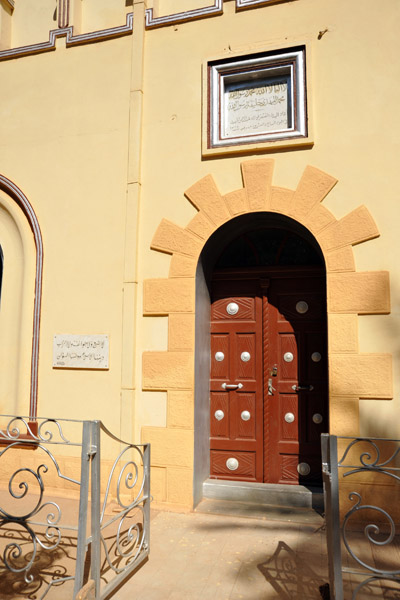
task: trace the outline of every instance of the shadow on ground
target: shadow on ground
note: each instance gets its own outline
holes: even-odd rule
[[[279,598],[283,600],[291,600],[295,599],[308,600],[315,599],[316,590],[320,590],[321,598],[330,598],[325,593],[327,590],[326,581],[313,571],[310,566],[283,541],[279,541],[276,549],[273,555],[263,563],[256,566],[267,581],[277,593]]]

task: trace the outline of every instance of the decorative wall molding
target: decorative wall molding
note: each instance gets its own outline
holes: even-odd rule
[[[68,27],[69,23],[69,19],[70,1],[68,0],[58,0],[58,27],[61,29]]]
[[[146,9],[146,28],[151,29],[186,22],[192,20],[219,15],[223,14],[223,4],[224,0],[214,0],[214,4],[210,6],[191,10],[178,13],[174,13],[160,17],[154,17],[153,8]],[[235,0],[235,7],[237,11],[242,10],[259,7],[266,6],[270,4],[275,4],[286,0]]]
[[[88,33],[73,35],[73,26],[52,30],[49,33],[49,41],[15,48],[6,50],[0,51],[0,61],[45,52],[56,50],[56,39],[66,37],[66,45],[69,47],[108,40],[118,37],[131,34],[133,30],[133,12],[127,14],[125,25]]]
[[[153,17],[153,8],[146,9],[146,13],[145,20],[147,29],[165,26],[185,22],[191,20],[207,17],[219,15],[223,14],[223,0],[214,0],[214,4],[210,6],[172,14],[160,17]]]
[[[266,6],[270,4],[275,4],[286,0],[235,0],[236,2],[236,9],[239,10],[256,7]]]
[[[18,47],[0,51],[0,61],[56,50],[56,38],[66,37],[66,43],[67,47],[103,41],[133,33],[133,12],[127,14],[125,25],[105,29],[87,33],[74,35],[74,26],[69,26],[70,0],[58,0],[58,29],[50,30],[48,41]],[[214,0],[213,5],[158,17],[154,16],[153,7],[145,10],[145,29],[152,29],[187,22],[193,20],[222,15],[224,0]],[[237,11],[249,8],[259,7],[288,0],[235,0],[235,6]],[[0,0],[5,3],[13,10],[14,6],[14,0]]]
[[[0,0],[0,4],[2,3],[8,6],[11,10],[12,11],[14,10],[15,4],[14,0]]]
[[[43,247],[42,236],[38,220],[34,209],[25,195],[11,180],[0,174],[0,188],[15,201],[22,210],[28,222],[33,234],[36,251],[35,289],[32,339],[31,374],[29,416],[30,420],[35,420],[37,415],[38,389],[39,340],[40,336],[40,326],[42,287],[43,261]]]

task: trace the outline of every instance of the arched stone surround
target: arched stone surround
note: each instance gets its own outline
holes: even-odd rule
[[[390,313],[389,273],[384,271],[356,272],[352,246],[379,236],[379,232],[367,208],[360,206],[339,220],[321,204],[338,180],[313,166],[307,166],[295,191],[272,185],[274,159],[259,159],[242,162],[243,188],[221,196],[211,175],[205,176],[184,193],[199,212],[184,229],[163,218],[151,243],[152,249],[172,254],[169,277],[165,279],[149,279],[144,281],[144,315],[169,315],[168,351],[143,353],[143,390],[168,391],[167,427],[142,427],[143,442],[152,442],[153,490],[156,502],[191,508],[193,504],[195,354],[195,324],[196,270],[200,254],[205,243],[220,226],[234,217],[248,213],[261,211],[279,213],[297,221],[311,232],[321,247],[326,262],[328,318],[330,433],[354,435],[359,433],[359,398],[392,399],[391,354],[360,354],[358,347],[358,315]]]

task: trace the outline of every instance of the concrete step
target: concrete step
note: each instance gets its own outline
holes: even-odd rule
[[[286,485],[242,482],[206,479],[203,485],[203,496],[205,499],[222,500],[234,502],[242,502],[260,505],[268,505],[280,507],[301,508],[313,509],[322,512],[324,508],[324,502],[323,493],[321,488],[310,488],[299,485]]]
[[[324,527],[324,519],[322,515],[312,508],[308,508],[281,506],[276,506],[251,502],[244,502],[228,500],[204,498],[196,507],[195,512],[205,514],[258,519],[311,525],[319,529]]]

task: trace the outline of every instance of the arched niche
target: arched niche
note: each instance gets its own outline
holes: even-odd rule
[[[41,295],[43,259],[42,239],[39,225],[34,211],[25,194],[9,179],[0,174],[0,244],[2,252],[2,285],[0,303],[0,412],[4,414],[24,414],[34,421],[37,411],[39,340]]]

